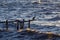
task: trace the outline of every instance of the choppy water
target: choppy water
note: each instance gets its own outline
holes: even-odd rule
[[[56,34],[60,34],[60,13],[56,13],[56,12],[60,12],[60,6],[59,3],[56,4],[53,4],[53,3],[45,3],[45,4],[44,3],[38,4],[38,3],[31,3],[31,2],[5,1],[5,2],[2,1],[2,2],[0,1],[1,3],[0,3],[0,19],[2,21],[6,20],[6,19],[11,20],[11,19],[18,19],[21,18],[26,20],[29,20],[29,18],[31,19],[33,16],[36,16],[36,20],[32,22],[31,22],[31,27],[32,29],[35,29],[40,31],[47,32],[47,31],[50,31],[56,33]],[[28,34],[27,35],[24,33],[24,35],[20,35],[20,34],[22,34],[22,33],[18,33],[18,32],[0,32],[1,33],[0,38],[1,40],[40,40],[40,39],[38,39],[38,36],[36,34],[37,38],[36,39],[32,39],[33,36],[35,38],[35,35],[32,36],[32,35],[29,35]],[[9,27],[11,30],[15,30],[16,28],[15,24],[9,24]],[[0,28],[4,28],[5,25],[2,24],[0,24],[1,25]],[[59,40],[59,38],[56,38],[55,40]],[[25,28],[27,26],[27,24],[25,24]],[[41,40],[43,40],[42,38]],[[49,24],[51,24],[49,25]],[[13,26],[13,27],[12,27]],[[20,36],[19,35],[20,35]]]

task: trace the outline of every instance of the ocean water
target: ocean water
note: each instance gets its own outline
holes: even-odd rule
[[[34,17],[36,17],[34,21],[31,22],[31,27],[29,28],[33,29],[43,32],[53,32],[55,34],[60,34],[60,4],[59,3],[53,4],[55,3],[39,3],[41,4],[37,3],[27,2],[13,1],[12,0],[10,1],[3,1],[1,0],[0,3],[0,21],[10,20],[23,19],[27,20],[32,19],[32,17],[36,16]],[[14,23],[10,23],[12,24],[9,24],[9,30],[11,30],[13,31],[9,32],[0,32],[0,40],[46,40],[48,39],[44,37],[47,35],[44,36],[44,34],[39,35],[40,34],[34,33],[29,33],[31,34],[24,32],[18,32],[12,30],[15,30],[16,30],[16,25]],[[3,23],[0,24],[0,29],[1,29],[5,28],[5,24]],[[51,40],[60,40],[60,38],[58,37],[54,38]],[[26,22],[24,28],[27,28],[27,24]],[[42,37],[40,36],[42,35]],[[43,36],[44,38],[42,38]]]

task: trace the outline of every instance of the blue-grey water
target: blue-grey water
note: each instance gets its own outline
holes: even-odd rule
[[[26,2],[14,1],[15,0],[11,1],[13,0],[9,1],[11,0],[7,1],[8,0],[4,1],[1,0],[0,3],[0,21],[10,20],[23,19],[28,20],[32,18],[33,16],[37,17],[35,19],[35,21],[31,22],[31,29],[33,29],[44,32],[52,32],[56,34],[60,34],[60,4],[59,3],[53,4],[55,3],[39,3],[41,4],[37,3],[33,3],[28,1],[29,2]],[[9,32],[0,32],[0,40],[46,40],[48,39],[40,38],[41,34],[40,36],[37,34],[32,34],[34,33],[31,34],[23,32],[18,32],[12,30],[15,30],[16,30],[16,26],[15,23],[11,23],[10,25],[9,23],[9,30],[11,30],[13,31]],[[0,29],[1,29],[5,28],[5,24],[1,23],[0,25]],[[58,37],[57,37],[54,39],[51,40],[60,40],[60,38]],[[27,23],[26,23],[24,28],[28,27],[27,26]],[[41,36],[44,37],[46,36]]]

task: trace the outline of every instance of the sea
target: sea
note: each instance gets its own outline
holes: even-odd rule
[[[41,2],[42,3],[28,1],[12,0],[7,1],[9,0],[0,0],[0,21],[10,20],[14,20],[18,19],[19,20],[23,19],[27,21],[30,20],[35,16],[35,20],[30,23],[30,28],[33,29],[38,30],[40,32],[53,32],[55,34],[60,34],[60,3],[59,2],[55,3],[51,2],[45,2],[47,3]],[[9,23],[9,30],[12,30],[8,32],[5,31],[1,32],[0,33],[0,40],[48,40],[50,39],[44,38],[47,36],[43,34],[32,33],[22,32],[17,32],[16,29],[16,24],[14,23]],[[5,23],[0,23],[0,29],[4,29],[5,27]],[[60,37],[55,37],[50,40],[53,40],[60,40]],[[28,23],[24,23],[25,25],[24,24],[24,29],[28,27]]]

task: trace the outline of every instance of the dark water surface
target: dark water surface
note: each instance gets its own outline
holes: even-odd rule
[[[15,20],[15,19],[20,19],[21,18],[21,19],[29,20],[30,18],[32,18],[33,16],[36,16],[36,20],[34,22],[31,23],[31,27],[32,29],[35,29],[43,32],[52,32],[56,34],[60,34],[60,13],[56,13],[56,12],[60,12],[60,4],[58,3],[57,4],[53,4],[53,3],[45,3],[45,4],[44,3],[38,4],[38,3],[31,3],[31,2],[20,2],[20,1],[12,1],[12,0],[11,1],[2,1],[2,0],[0,0],[0,19],[1,21],[7,20],[8,19],[8,20]],[[32,33],[32,32],[29,33],[24,31],[24,32],[16,32],[16,31],[12,31],[12,32],[0,32],[0,40],[49,40],[46,34],[38,34],[38,33]],[[16,30],[16,25],[13,23],[12,24],[9,24],[9,28],[11,28],[9,30]],[[60,37],[54,35],[54,37],[50,39],[50,40],[60,40]],[[5,28],[5,24],[0,24],[0,29]],[[27,27],[27,23],[25,24],[25,26],[24,26],[25,29]],[[53,23],[54,25],[51,24],[50,26],[49,23]],[[46,25],[46,22],[49,22],[49,23],[47,23],[47,25]],[[45,24],[44,23],[45,23]],[[44,25],[43,25],[44,24]]]

